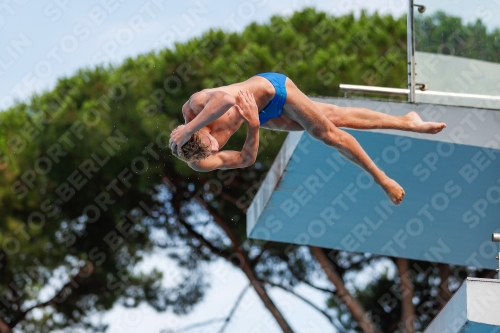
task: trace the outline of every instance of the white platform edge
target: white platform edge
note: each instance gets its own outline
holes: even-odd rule
[[[474,326],[476,328],[479,326],[484,327],[485,332],[490,332],[492,327],[498,326],[498,330],[500,333],[500,280],[494,279],[467,278],[450,300],[432,321],[423,333],[464,333]]]
[[[468,284],[467,289],[467,307],[468,319],[473,322],[490,325],[498,326],[498,332],[500,332],[500,279],[488,279],[468,278],[467,281]]]
[[[259,217],[269,201],[274,190],[279,182],[290,159],[299,141],[304,133],[302,130],[298,132],[290,132],[287,136],[269,171],[266,176],[247,211],[247,236],[252,231]]]

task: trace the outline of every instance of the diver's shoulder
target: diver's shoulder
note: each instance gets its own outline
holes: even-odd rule
[[[195,112],[200,112],[205,106],[207,102],[208,97],[208,93],[204,90],[202,90],[191,95],[191,96],[188,102],[191,109]]]

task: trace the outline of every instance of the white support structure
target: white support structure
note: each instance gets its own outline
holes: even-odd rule
[[[498,265],[498,269],[495,270],[499,273],[498,277],[500,280],[500,233],[493,233],[492,236],[492,241],[495,242],[499,243],[499,252],[497,257],[496,255],[496,259],[499,261]],[[500,310],[499,311],[500,313]]]
[[[408,0],[408,4],[407,27],[407,53],[408,75],[408,101],[414,104],[415,100],[415,45],[414,22],[414,0]]]
[[[441,311],[433,320],[423,333],[500,333],[500,281],[495,279],[467,278],[451,299]]]

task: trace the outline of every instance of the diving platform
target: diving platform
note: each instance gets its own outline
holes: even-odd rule
[[[499,313],[500,305],[500,280],[487,279],[467,278],[450,300],[424,331],[424,333],[489,333],[500,332],[500,317]]]
[[[393,205],[382,190],[367,173],[343,157],[335,150],[312,138],[305,132],[293,132],[289,134],[247,212],[247,233],[249,238],[315,246],[333,249],[375,254],[490,269],[497,269],[498,244],[491,241],[492,232],[500,232],[500,111],[467,107],[355,99],[329,98],[315,98],[315,100],[336,105],[363,107],[393,115],[404,115],[414,110],[426,121],[441,121],[447,123],[447,128],[434,135],[388,130],[345,130],[356,138],[368,154],[387,175],[397,181],[405,190],[406,194],[401,205]]]

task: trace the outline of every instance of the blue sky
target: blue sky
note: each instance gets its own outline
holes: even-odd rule
[[[351,12],[359,13],[361,9],[400,16],[406,12],[408,2],[404,0],[282,0],[278,1],[264,0],[222,0],[218,1],[200,0],[175,1],[171,0],[87,0],[6,0],[0,7],[0,110],[8,108],[16,100],[26,100],[31,94],[52,88],[60,77],[72,75],[80,68],[106,63],[119,64],[124,58],[155,50],[159,50],[199,35],[210,28],[221,28],[233,31],[240,31],[252,21],[265,22],[273,15],[279,14],[286,15],[310,6],[334,15],[341,15]],[[187,317],[178,317],[171,314],[158,314],[146,306],[135,309],[116,308],[101,319],[111,323],[108,333],[157,332],[166,328],[178,329],[190,324],[217,317],[224,317],[239,293],[249,283],[242,274],[224,262],[218,261],[210,267],[212,287],[204,301]],[[280,332],[279,328],[257,297],[254,291],[250,288],[226,332]],[[272,290],[271,295],[295,329],[302,332],[334,332],[332,326],[320,315],[302,302],[280,291]],[[425,0],[418,2],[428,5],[430,12],[438,8],[448,8],[450,13],[463,16],[467,22],[481,16],[489,27],[494,27],[494,20],[500,16],[500,2],[491,0],[471,1],[450,0],[436,1]],[[157,267],[166,272],[166,281],[176,275],[175,266],[160,254],[155,254],[144,263],[143,269],[148,270]],[[323,308],[326,297],[302,285],[296,290]],[[213,332],[220,324],[201,329],[196,332]]]
[[[153,0],[128,1],[124,0],[92,0],[88,1],[66,0],[5,0],[0,7],[0,110],[12,105],[14,100],[25,100],[30,94],[52,88],[58,77],[71,75],[79,68],[105,63],[118,63],[125,58],[153,50],[158,50],[199,35],[210,28],[220,28],[233,31],[240,31],[251,21],[264,22],[276,14],[286,15],[306,7],[314,7],[334,15],[341,15],[351,12],[359,13],[361,9],[400,16],[407,12],[407,0],[284,0],[280,1],[264,0],[231,1],[189,0],[185,1]],[[428,7],[427,14],[441,8],[470,22],[480,17],[490,28],[499,26],[496,19],[500,16],[500,2],[493,0],[445,0],[437,1],[426,0],[418,2]]]
[[[33,92],[52,88],[58,77],[71,75],[79,68],[105,63],[118,63],[127,57],[172,46],[174,42],[181,42],[198,35],[213,27],[236,31],[242,30],[251,21],[265,22],[274,14],[288,14],[308,6],[313,6],[330,13],[339,15],[356,10],[363,6],[372,11],[378,8],[382,11],[401,14],[405,10],[401,1],[377,1],[355,1],[288,0],[284,1],[258,0],[240,1],[223,0],[219,1],[199,0],[178,1],[166,0],[129,1],[119,0],[97,0],[87,1],[65,0],[13,0],[7,1],[7,6],[0,8],[0,110],[12,105],[14,99],[24,100]]]

